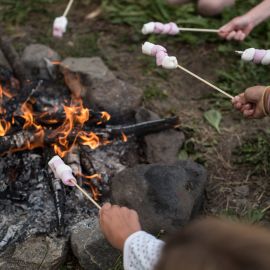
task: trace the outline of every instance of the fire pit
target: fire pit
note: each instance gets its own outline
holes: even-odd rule
[[[177,117],[139,123],[118,123],[118,125],[110,125],[110,112],[103,111],[99,112],[86,107],[82,98],[71,93],[68,87],[58,73],[52,73],[52,80],[41,80],[33,77],[23,65],[12,45],[7,39],[2,39],[1,47],[13,71],[4,66],[0,66],[0,152],[1,156],[0,168],[0,252],[14,244],[24,240],[33,235],[58,235],[68,239],[71,227],[82,220],[97,214],[95,209],[83,197],[80,191],[64,186],[59,179],[55,178],[47,165],[49,160],[56,154],[62,157],[71,168],[79,183],[96,201],[105,201],[110,191],[110,178],[130,165],[129,155],[138,152],[139,145],[136,138],[151,133],[174,127],[179,124]],[[58,67],[62,62],[50,60],[47,64],[50,72],[50,66],[59,71]]]

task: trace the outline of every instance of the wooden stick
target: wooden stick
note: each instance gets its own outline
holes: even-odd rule
[[[224,95],[231,99],[233,99],[233,96],[232,96],[216,86],[209,82],[203,79],[197,75],[185,68],[179,65],[178,64],[178,68],[184,71],[194,77],[203,82],[214,89],[218,91]]]
[[[193,28],[184,28],[180,27],[182,28],[177,28],[181,31],[185,31],[196,32],[200,32],[213,33],[217,33],[220,31],[216,29],[209,29]]]
[[[70,0],[68,4],[64,13],[63,12],[63,17],[66,17],[68,14],[74,1],[75,0]]]
[[[89,195],[86,191],[79,186],[74,180],[71,180],[72,183],[86,196],[100,211],[101,207],[90,195],[89,197]]]
[[[241,55],[245,52],[242,51],[236,51],[234,52]]]

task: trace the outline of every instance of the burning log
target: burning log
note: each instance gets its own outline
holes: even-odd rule
[[[0,114],[0,119],[10,122],[14,120],[15,121],[17,125],[21,126],[23,123],[22,119],[18,119],[18,117],[13,118],[16,111],[17,111],[24,106],[25,107],[26,107],[27,101],[31,99],[31,97],[39,88],[42,85],[43,81],[40,81],[36,82],[28,82],[28,84],[23,87],[21,92],[17,95],[13,97],[6,101],[5,105],[4,114],[2,111]],[[17,114],[18,116],[18,111]]]
[[[82,169],[80,161],[80,148],[76,145],[75,144],[67,154],[65,160],[68,166],[70,166],[74,175],[76,176],[76,179],[79,185],[82,186]],[[76,190],[76,195],[79,199],[81,202],[83,199],[83,194],[78,190]]]
[[[36,123],[43,125],[61,124],[65,121],[66,117],[64,110],[59,110],[61,111],[53,112],[47,112],[36,114],[34,114],[34,116]],[[89,118],[85,123],[86,126],[100,125],[104,125],[110,119],[109,115],[105,112],[96,112],[90,109],[86,109],[88,110]],[[79,112],[77,114],[78,115],[81,113]],[[19,115],[16,117],[20,117]],[[76,111],[75,114],[76,115]]]
[[[112,127],[97,129],[86,127],[79,130],[75,128],[68,134],[63,137],[62,133],[55,130],[46,130],[42,129],[36,130],[23,130],[15,134],[0,137],[0,153],[3,154],[7,152],[11,152],[20,151],[28,149],[33,149],[38,147],[42,147],[45,145],[54,146],[55,150],[60,151],[62,147],[57,146],[57,142],[63,140],[63,139],[71,144],[70,148],[65,144],[66,151],[62,151],[64,155],[69,152],[71,146],[76,142],[79,144],[86,145],[93,149],[102,144],[112,140],[121,138],[125,140],[126,135],[142,136],[151,133],[160,131],[179,126],[179,121],[178,117],[172,117],[170,118],[145,122],[132,125]]]
[[[19,56],[12,44],[10,40],[6,37],[2,37],[0,41],[0,45],[3,52],[13,70],[14,74],[15,74],[17,79],[20,81],[22,87],[23,86],[24,86],[27,81],[29,76],[27,76],[26,69],[24,68]]]
[[[151,133],[157,132],[168,129],[178,127],[180,126],[179,118],[177,117],[172,117],[163,119],[144,122],[130,125],[122,126],[108,126],[104,129],[97,129],[93,130],[97,135],[101,136],[105,134],[109,134],[111,136],[107,139],[112,139],[115,137],[119,137],[124,135],[128,136],[130,135],[139,136],[143,136],[148,134]]]

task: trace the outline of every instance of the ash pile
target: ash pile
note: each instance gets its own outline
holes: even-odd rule
[[[55,155],[61,156],[67,164],[71,166],[79,184],[99,203],[109,201],[135,208],[143,218],[143,227],[153,233],[162,229],[170,231],[188,222],[201,206],[206,178],[205,170],[199,165],[188,161],[177,161],[177,154],[185,139],[180,129],[179,120],[176,116],[162,119],[155,114],[141,107],[143,95],[142,90],[118,79],[106,66],[100,58],[69,58],[62,60],[58,54],[46,46],[38,44],[27,46],[20,58],[9,39],[2,37],[0,56],[0,152],[1,156],[0,165],[0,269],[58,269],[65,260],[70,249],[77,258],[83,268],[94,269],[109,269],[118,255],[104,240],[98,226],[98,212],[83,196],[79,190],[63,185],[60,180],[55,178],[48,166],[48,161]]]

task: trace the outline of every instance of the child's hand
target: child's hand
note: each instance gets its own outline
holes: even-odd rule
[[[127,238],[132,234],[136,232],[141,230],[141,226],[139,220],[137,212],[129,209],[125,207],[120,207],[116,205],[112,205],[106,202],[100,211],[100,225],[103,232],[105,236],[112,246],[118,249],[123,250],[124,244]]]
[[[242,112],[245,117],[250,118],[262,118],[266,116],[266,112],[268,115],[269,111],[268,105],[266,106],[268,102],[264,99],[267,98],[267,101],[268,100],[270,92],[269,93],[270,88],[266,88],[265,86],[256,86],[249,88],[243,93],[235,97],[232,101],[234,107],[238,110]],[[266,111],[264,113],[264,107]]]
[[[219,29],[219,33],[220,37],[225,38],[223,39],[231,40],[233,39],[239,41],[243,41],[249,34],[253,29],[254,25],[249,16],[245,15],[243,15],[235,18]]]

